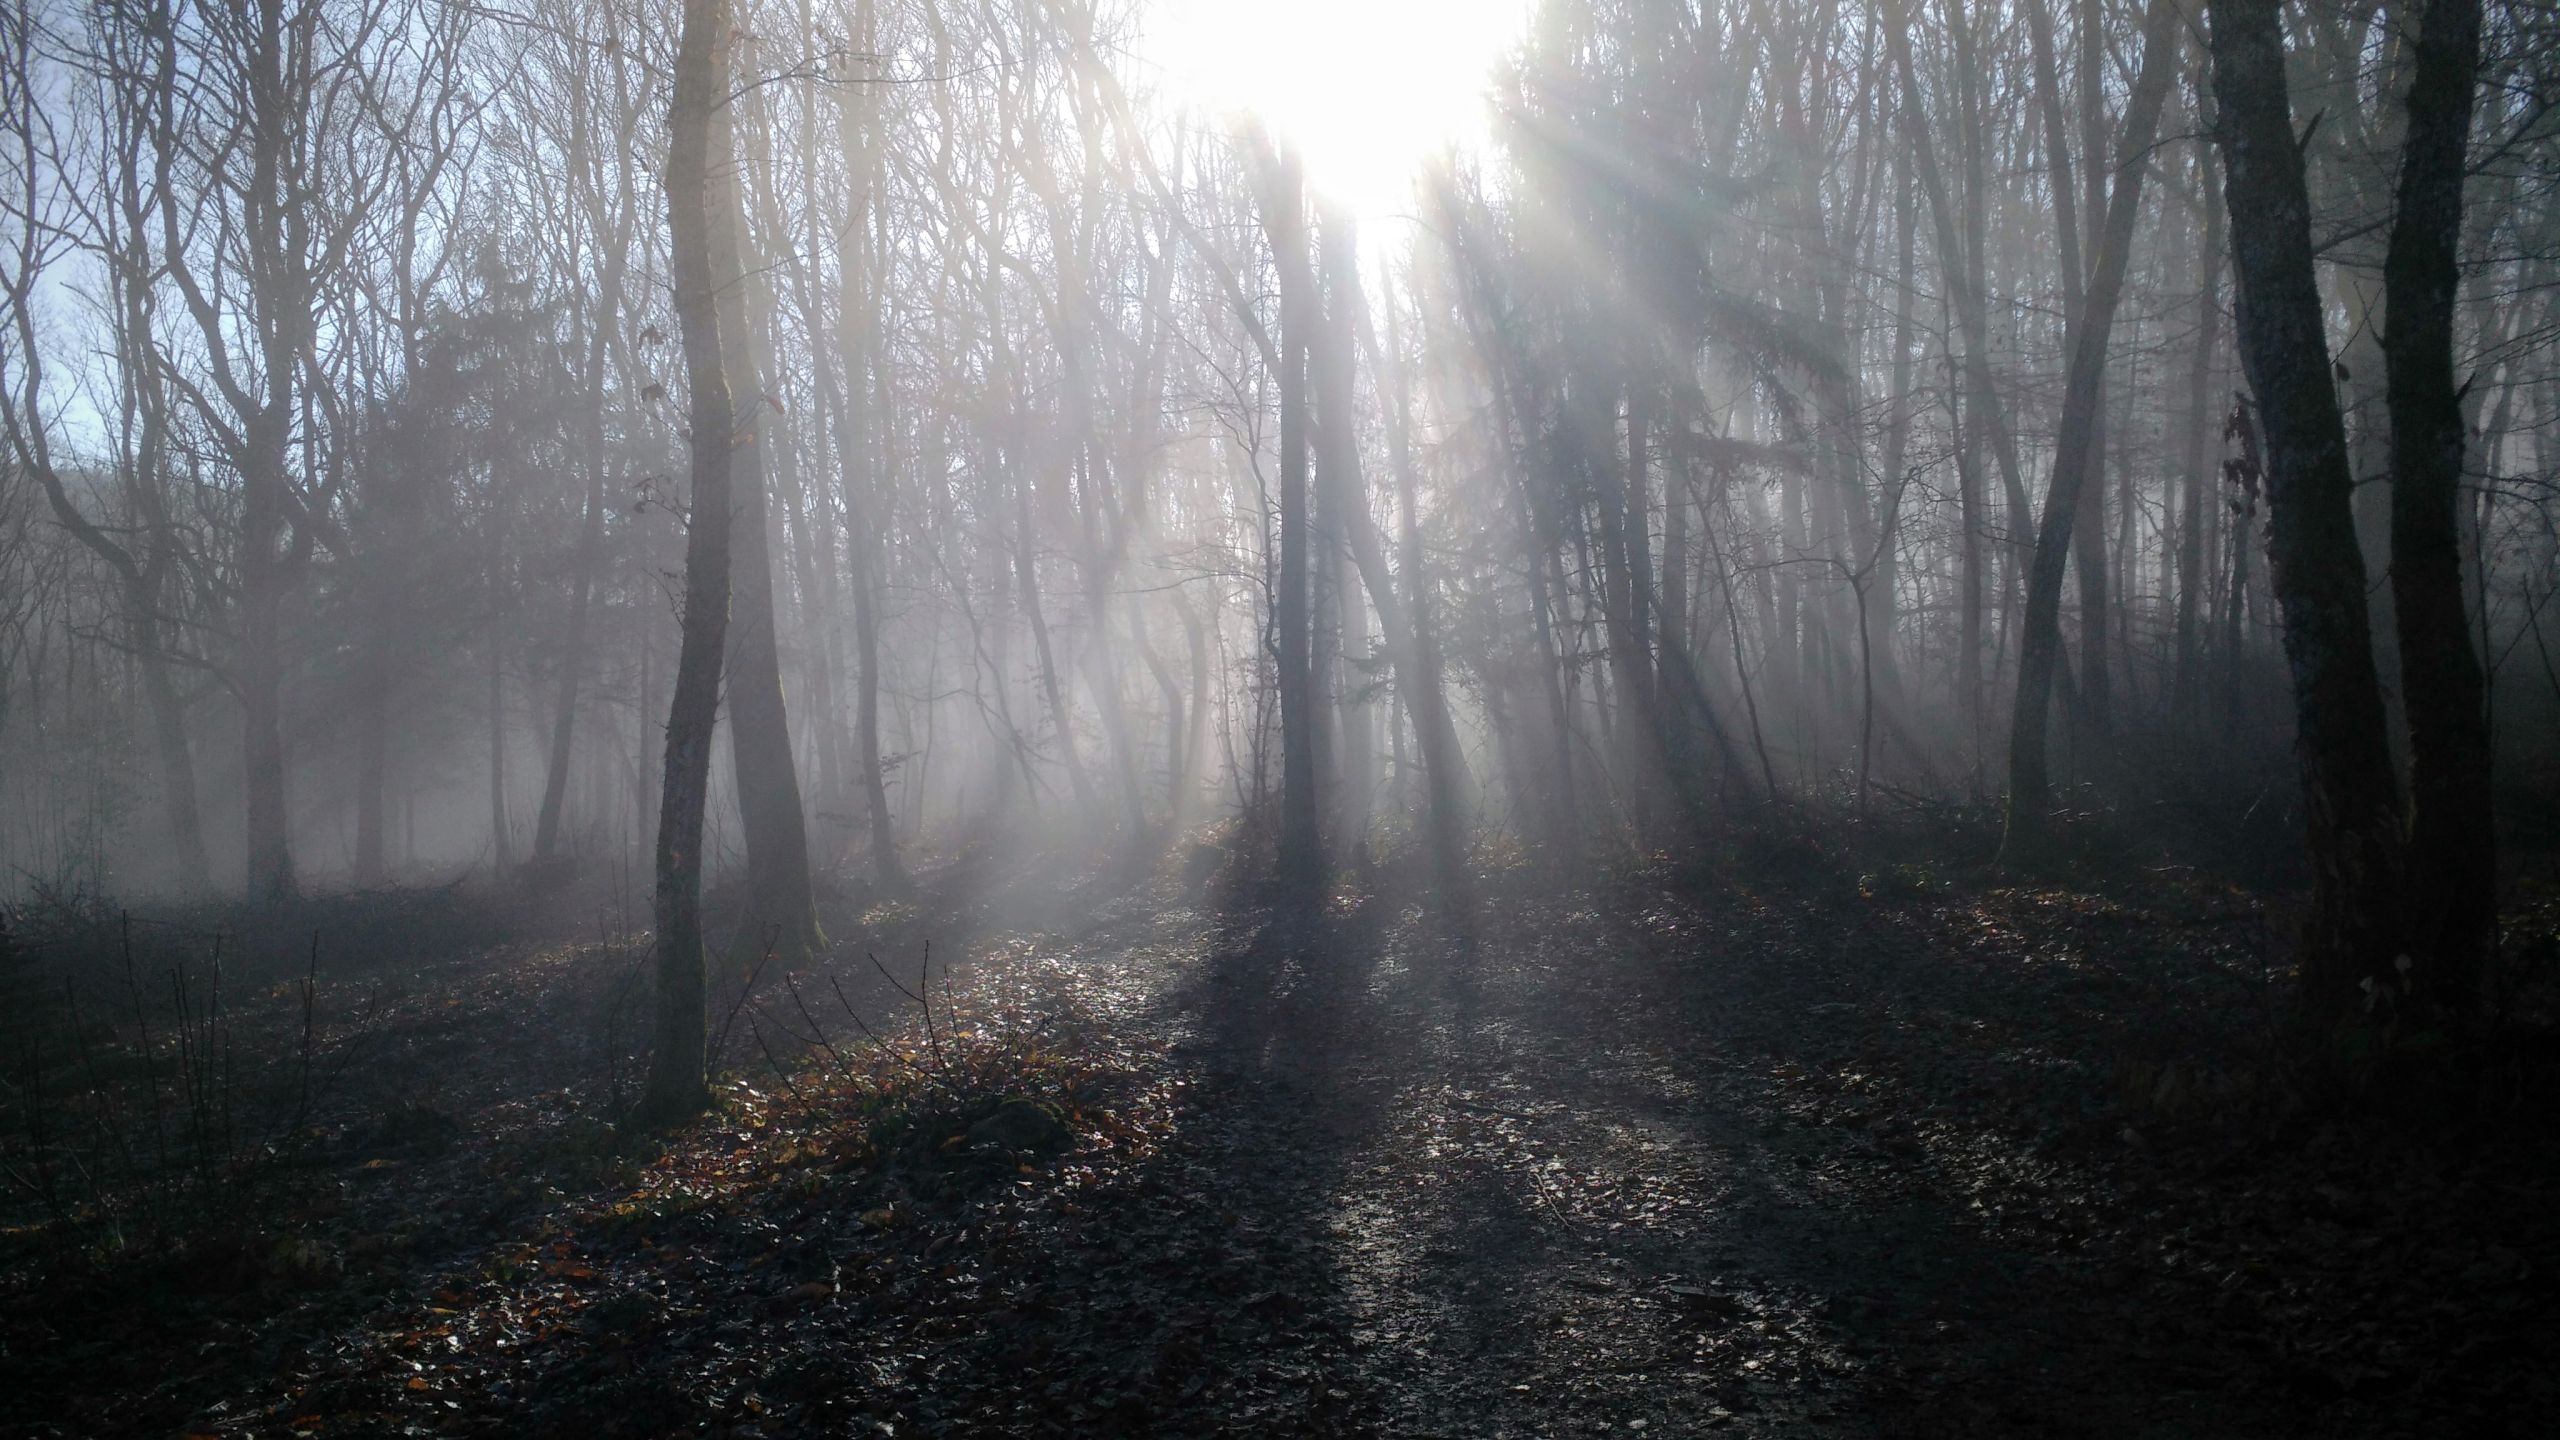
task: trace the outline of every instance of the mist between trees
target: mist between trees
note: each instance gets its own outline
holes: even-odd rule
[[[20,893],[287,892],[631,858],[656,845],[661,952],[698,950],[700,871],[742,873],[748,913],[786,948],[818,943],[812,873],[900,887],[908,863],[995,836],[1151,854],[1201,826],[1298,878],[1396,847],[1428,854],[1453,896],[1477,844],[1585,855],[1678,851],[1731,824],[1815,825],[2006,803],[2006,858],[2032,864],[2072,812],[2158,815],[2201,852],[2312,888],[2304,980],[2315,1002],[2469,1006],[2493,930],[2492,776],[2517,825],[2547,811],[2554,777],[2553,274],[2553,17],[2511,5],[1613,3],[1541,0],[1488,87],[1489,137],[1426,164],[1404,208],[1351,214],[1280,127],[1182,102],[1143,58],[1150,9],[1113,0],[520,0],[484,7],[411,0],[38,0],[4,16],[0,368],[0,860]]]

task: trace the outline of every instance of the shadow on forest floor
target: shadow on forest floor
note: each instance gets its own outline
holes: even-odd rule
[[[2116,1436],[2524,1433],[2554,1402],[2555,1147],[2529,1112],[2436,1146],[2287,1108],[2262,1089],[2267,1038],[2256,912],[2234,893],[2161,881],[2122,891],[1953,885],[1923,874],[1749,881],[1644,870],[1587,880],[1495,873],[1464,939],[1389,873],[1296,905],[1154,877],[1122,884],[1041,861],[943,888],[874,923],[954,961],[933,1033],[866,991],[845,1003],[889,1038],[843,1076],[751,1066],[712,1121],[650,1153],[622,1154],[500,1082],[513,1036],[435,1154],[339,1148],[257,1243],[272,1259],[228,1288],[17,1275],[0,1357],[24,1382],[0,1407],[7,1434],[1220,1434],[1458,1436],[1733,1434]],[[1012,1146],[915,1099],[928,1064],[953,1085],[1033,1086],[1073,1140]],[[878,1118],[893,1101],[955,1133],[884,1143]]]

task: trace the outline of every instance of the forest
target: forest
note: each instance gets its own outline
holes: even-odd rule
[[[0,8],[0,1436],[2528,1436],[2560,1402],[2560,675],[2560,347],[2560,15],[2514,0],[11,0]]]

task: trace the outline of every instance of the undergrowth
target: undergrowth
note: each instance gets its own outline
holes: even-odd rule
[[[748,1020],[750,1036],[777,1090],[762,1090],[741,1080],[731,1091],[731,1107],[782,1134],[775,1155],[861,1173],[872,1183],[933,1195],[967,1188],[1063,1150],[1077,1136],[1106,1121],[1139,1072],[1134,1058],[1089,1017],[1061,1005],[1036,1009],[1018,997],[944,992],[938,1003],[922,975],[913,988],[892,982],[915,1008],[913,1022],[886,1037],[871,1030],[834,981],[826,992],[863,1040],[851,1046],[830,1038],[810,995],[797,977],[785,977],[784,1004],[767,1004]],[[799,1064],[786,1063],[776,1038],[803,1055]]]

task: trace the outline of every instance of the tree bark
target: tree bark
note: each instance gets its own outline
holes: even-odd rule
[[[1398,500],[1400,586],[1388,580],[1374,525],[1363,525],[1360,557],[1365,583],[1378,601],[1382,629],[1398,669],[1398,687],[1413,721],[1423,771],[1435,873],[1449,902],[1463,905],[1466,889],[1465,851],[1467,787],[1466,765],[1447,706],[1442,651],[1433,612],[1425,552],[1419,522],[1411,441],[1411,394],[1397,307],[1390,306],[1386,342],[1391,374],[1388,438]]]
[[[289,834],[282,710],[281,606],[288,585],[289,461],[295,386],[312,309],[303,249],[310,221],[291,204],[288,148],[306,87],[287,80],[287,51],[295,47],[279,3],[267,0],[258,7],[250,52],[250,167],[243,228],[247,235],[261,369],[255,400],[241,417],[238,656],[235,681],[242,707],[247,889],[251,899],[276,899],[298,888]]]
[[[2314,1015],[2343,1018],[2361,1006],[2364,981],[2393,978],[2399,820],[2364,590],[2364,569],[2349,504],[2353,486],[2315,276],[2304,162],[2289,104],[2280,0],[2210,0],[2210,40],[2238,298],[2238,347],[2264,430],[2271,580],[2279,608],[2298,725],[2296,745],[2312,878],[2312,903],[2300,950],[2303,998]]]
[[[751,945],[771,944],[787,967],[822,941],[812,893],[805,816],[789,732],[778,650],[767,452],[791,441],[779,424],[780,408],[766,392],[756,308],[766,288],[748,266],[749,229],[734,132],[725,103],[714,117],[711,147],[721,167],[707,178],[721,199],[712,223],[726,231],[717,243],[723,371],[730,381],[736,439],[729,482],[732,503],[730,625],[725,658],[731,746],[747,861]]]
[[[2413,965],[2404,980],[2422,1003],[2456,1016],[2476,1008],[2481,971],[2496,942],[2496,853],[2491,791],[2491,745],[2483,674],[2475,651],[2463,591],[2459,516],[2467,429],[2453,356],[2464,179],[2481,40],[2481,0],[2426,0],[2420,14],[2394,223],[2384,268],[2386,328],[2383,338],[2391,437],[2391,569],[2410,743],[2407,947]]]
[[[664,747],[662,796],[655,851],[656,997],[652,1057],[641,1103],[642,1117],[658,1124],[686,1118],[707,1108],[704,945],[701,917],[701,853],[712,747],[728,618],[731,513],[730,472],[736,429],[724,363],[716,277],[737,272],[733,255],[716,257],[712,169],[731,162],[712,154],[712,119],[727,86],[730,21],[728,0],[685,0],[675,71],[667,172],[672,281],[689,391],[690,501],[680,647]]]
[[[1324,537],[1330,617],[1318,675],[1330,674],[1335,694],[1332,819],[1341,844],[1354,845],[1365,834],[1374,796],[1371,707],[1363,697],[1364,680],[1353,660],[1367,648],[1367,627],[1360,596],[1364,590],[1381,613],[1398,604],[1385,568],[1360,466],[1354,372],[1360,291],[1356,235],[1348,212],[1329,203],[1322,208],[1317,246],[1321,321],[1308,355],[1316,413],[1318,534]],[[1356,591],[1350,581],[1355,568],[1361,581]],[[1391,653],[1402,649],[1390,638]]]
[[[1983,148],[1978,142],[1968,146],[1968,226],[1960,233],[1953,201],[1940,169],[1911,52],[1906,15],[1896,12],[1886,29],[1903,90],[1899,113],[1913,164],[1931,215],[1939,265],[1962,343],[1965,454],[1978,457],[1986,444],[2000,475],[2013,533],[2030,514],[2014,436],[2006,418],[1991,365],[1987,289],[1983,263],[1984,195],[1977,173]],[[1968,636],[1959,662],[1969,699],[1984,692],[1980,661],[1982,617],[1989,601],[1982,530],[1984,515],[1983,479],[1977,462],[1959,482],[1967,487],[1963,632]],[[2013,552],[2023,544],[2014,532],[2006,543]]]
[[[1318,320],[1308,257],[1300,163],[1294,154],[1276,156],[1262,155],[1265,184],[1263,223],[1276,257],[1281,287],[1281,491],[1279,499],[1279,590],[1274,606],[1283,756],[1282,808],[1278,845],[1279,872],[1284,882],[1307,883],[1319,878],[1323,866],[1316,776],[1315,713],[1309,604],[1308,434],[1307,355]]]
[[[2084,296],[2068,371],[2051,486],[2037,536],[2029,582],[2011,734],[2007,845],[2038,832],[2051,797],[2046,742],[2050,703],[2060,647],[2060,601],[2072,534],[2084,491],[2099,462],[2098,415],[2113,317],[2128,269],[2147,156],[2176,62],[2178,8],[2173,0],[2152,0],[2140,69],[2127,107],[2097,263]],[[2083,679],[2092,682],[2103,657],[2095,651],[2086,654]]]
[[[532,850],[532,862],[539,865],[552,860],[558,843],[574,741],[576,715],[585,662],[593,591],[602,548],[606,495],[607,447],[605,431],[607,359],[613,327],[619,322],[624,261],[620,236],[599,235],[601,270],[597,303],[591,317],[584,390],[588,402],[583,440],[587,450],[587,485],[542,798]]]
[[[898,851],[880,742],[880,612],[884,593],[878,537],[884,531],[889,474],[887,434],[889,379],[886,365],[874,359],[876,300],[867,266],[872,222],[884,220],[874,202],[883,174],[875,86],[859,86],[861,108],[849,97],[838,112],[839,137],[849,162],[848,220],[839,266],[838,345],[846,367],[839,450],[846,516],[847,584],[851,594],[856,645],[854,766],[863,793],[875,882],[887,891],[904,890],[907,880]],[[857,0],[855,41],[868,53],[875,40],[876,13],[870,0]]]
[[[2198,150],[2198,208],[2204,213],[2198,241],[2197,333],[2188,373],[2189,410],[2179,533],[2175,668],[2173,676],[2171,713],[2182,725],[2195,719],[2201,695],[2199,619],[2207,583],[2204,570],[2209,554],[2205,541],[2217,489],[2207,476],[2209,435],[2216,419],[2212,383],[2213,367],[2221,341],[2219,291],[2226,252],[2223,205],[2212,183],[2206,152]]]
[[[354,701],[357,736],[356,829],[353,878],[359,889],[381,885],[387,874],[385,838],[385,795],[388,765],[388,695],[382,672],[386,667],[371,664],[362,669],[363,680]]]

